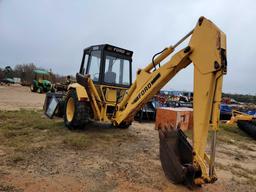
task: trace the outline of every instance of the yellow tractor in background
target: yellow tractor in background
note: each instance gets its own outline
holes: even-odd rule
[[[143,69],[138,69],[136,79],[132,82],[132,56],[133,52],[128,50],[107,44],[94,46],[84,49],[80,70],[76,77],[77,83],[70,84],[66,95],[65,104],[64,120],[67,127],[71,129],[85,127],[90,120],[102,122],[110,123],[115,127],[124,128],[128,128],[134,119],[135,114],[165,85],[182,69],[193,63],[194,67],[193,135],[193,144],[189,143],[181,130],[163,127],[159,129],[160,145],[160,157],[163,169],[167,177],[176,183],[185,183],[189,186],[215,182],[217,178],[214,168],[216,139],[217,132],[219,128],[219,109],[221,100],[223,76],[227,72],[226,49],[226,35],[215,25],[208,19],[201,17],[197,23],[195,28],[173,46],[167,47],[153,57],[152,62]],[[213,132],[210,156],[205,153],[209,131]],[[183,41],[190,37],[189,44],[185,47],[174,53],[175,48],[179,46]],[[159,64],[173,53],[173,55],[163,64]]]
[[[237,124],[238,127],[252,137],[252,138],[256,139],[256,117],[252,115],[247,114],[236,110],[232,110],[232,116],[230,120],[226,122],[228,125],[232,125]]]

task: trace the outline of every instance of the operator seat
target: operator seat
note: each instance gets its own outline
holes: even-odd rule
[[[107,71],[109,72],[105,72],[104,82],[105,81],[107,83],[116,83],[115,79],[116,81],[116,73],[115,72]]]

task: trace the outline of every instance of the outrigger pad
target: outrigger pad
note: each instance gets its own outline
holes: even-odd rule
[[[172,180],[175,183],[181,183],[186,185],[189,187],[193,187],[194,185],[194,179],[197,174],[196,173],[192,164],[193,157],[192,152],[192,147],[189,142],[188,142],[184,133],[180,129],[176,130],[174,130],[170,128],[166,129],[159,129],[160,147],[160,158],[163,170],[168,179]]]

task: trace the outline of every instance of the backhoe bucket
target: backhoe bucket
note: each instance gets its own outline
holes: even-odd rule
[[[163,170],[168,179],[172,180],[175,183],[182,183],[188,186],[189,187],[193,187],[194,185],[194,179],[199,173],[196,172],[192,164],[193,156],[192,151],[192,147],[189,142],[188,142],[184,133],[180,129],[176,130],[164,128],[165,129],[159,129],[160,147],[160,158]]]

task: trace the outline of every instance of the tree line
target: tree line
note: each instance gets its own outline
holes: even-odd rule
[[[6,78],[19,78],[21,79],[21,83],[31,83],[34,77],[33,72],[34,70],[39,69],[46,70],[42,68],[38,68],[34,63],[29,63],[27,64],[18,64],[13,68],[9,66],[7,66],[3,68],[0,67],[0,80]],[[61,82],[65,82],[66,78],[66,76],[62,76],[58,74],[53,73],[52,71],[49,71],[50,77],[49,77],[52,82],[54,83]]]
[[[233,99],[239,102],[250,103],[256,104],[256,95],[251,95],[247,94],[243,95],[245,94],[234,94],[224,93],[223,92],[222,97],[228,97]]]

